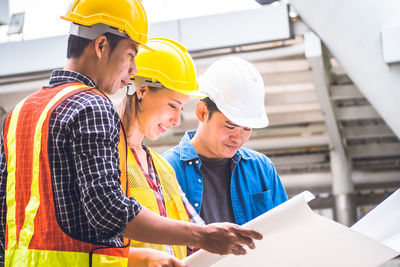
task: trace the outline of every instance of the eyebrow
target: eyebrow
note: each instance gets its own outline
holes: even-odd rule
[[[229,125],[237,127],[242,127],[238,125],[233,123],[234,122],[232,122],[228,120],[229,121],[225,121],[225,123],[229,124]]]
[[[232,126],[237,127],[241,127],[243,126],[240,126],[236,124],[235,124],[232,122],[228,120],[229,121],[225,121],[226,123]],[[245,130],[250,129],[252,128],[244,127],[243,127]]]
[[[178,101],[180,100],[172,99],[172,101],[174,101],[181,105],[182,105],[182,102]]]

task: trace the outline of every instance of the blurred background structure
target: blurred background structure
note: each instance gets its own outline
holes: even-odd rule
[[[400,120],[397,116],[400,112],[400,1],[388,0],[383,3],[371,0],[303,0],[277,1],[257,0],[250,3],[247,9],[208,15],[159,21],[153,19],[149,27],[150,37],[168,37],[178,40],[188,48],[195,61],[199,76],[214,60],[227,55],[234,54],[252,62],[261,73],[266,87],[266,109],[271,125],[264,129],[254,130],[251,138],[246,145],[265,154],[272,159],[281,177],[289,197],[307,189],[318,197],[310,204],[315,211],[346,225],[351,225],[400,186]],[[63,35],[26,40],[7,38],[0,44],[0,123],[19,100],[46,84],[52,69],[62,67],[65,61],[68,25]],[[181,125],[171,130],[155,142],[148,141],[156,151],[162,152],[177,144],[185,131],[197,127],[194,109],[198,99],[192,99],[183,112]],[[0,25],[9,24],[8,0],[0,0]],[[123,95],[123,91],[111,99],[118,104]],[[393,261],[384,266],[400,266]],[[188,0],[180,5],[191,7]],[[162,11],[157,11],[153,17],[161,16]],[[169,0],[163,0],[164,10]]]

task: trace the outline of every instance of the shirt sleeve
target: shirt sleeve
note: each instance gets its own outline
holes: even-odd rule
[[[117,112],[111,103],[103,103],[99,104],[93,103],[87,108],[85,108],[79,112],[78,120],[71,125],[71,150],[75,167],[77,171],[77,182],[83,207],[91,225],[98,230],[105,233],[109,236],[116,236],[120,235],[124,232],[126,224],[136,216],[141,211],[141,205],[133,198],[128,198],[123,194],[120,181],[119,159],[118,146],[120,135],[120,121]]]
[[[1,133],[0,144],[0,266],[4,266],[4,260],[5,240],[5,236],[6,216],[6,191],[7,171],[7,167],[4,149],[4,144],[3,133]]]

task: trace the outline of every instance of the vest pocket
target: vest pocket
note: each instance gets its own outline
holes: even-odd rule
[[[251,197],[253,204],[254,217],[258,216],[262,214],[271,209],[272,209],[273,206],[271,192],[270,190],[262,192],[259,193],[251,194]]]

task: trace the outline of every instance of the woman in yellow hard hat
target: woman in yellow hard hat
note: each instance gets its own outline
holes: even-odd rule
[[[158,38],[148,40],[147,44],[151,49],[142,49],[136,57],[138,72],[132,79],[132,86],[128,86],[126,96],[119,107],[119,112],[126,131],[128,147],[128,162],[127,166],[128,174],[129,194],[134,197],[145,207],[162,216],[178,220],[187,221],[203,224],[202,220],[191,205],[182,192],[178,183],[173,169],[169,163],[143,143],[144,137],[155,141],[169,128],[180,124],[181,111],[191,96],[197,96],[198,86],[194,64],[186,48],[173,40]],[[130,240],[133,247],[157,249],[168,253],[180,259],[186,257],[188,249],[184,246],[174,246],[159,244],[153,244]]]

